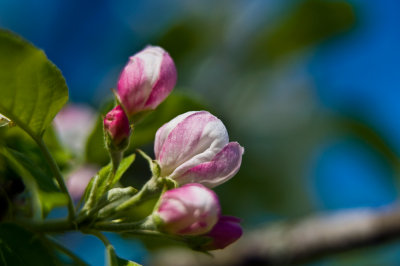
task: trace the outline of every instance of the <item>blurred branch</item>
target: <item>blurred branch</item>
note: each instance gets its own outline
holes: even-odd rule
[[[319,215],[295,222],[286,222],[274,224],[245,234],[243,238],[234,245],[222,251],[215,252],[215,258],[210,258],[194,253],[179,253],[181,264],[175,264],[177,255],[170,251],[155,257],[154,265],[185,265],[231,265],[285,265],[308,261],[322,256],[363,247],[381,244],[393,240],[400,239],[400,207],[393,208],[371,209],[359,209],[342,211],[331,214]]]

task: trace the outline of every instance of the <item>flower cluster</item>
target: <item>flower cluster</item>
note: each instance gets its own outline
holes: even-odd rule
[[[187,236],[206,236],[211,240],[201,248],[209,250],[223,248],[235,241],[241,236],[242,232],[238,218],[221,215],[220,205],[217,195],[210,189],[227,181],[237,173],[240,167],[244,149],[236,142],[229,142],[228,132],[221,120],[206,111],[191,111],[178,116],[158,129],[155,138],[154,150],[156,163],[159,167],[159,179],[175,181],[176,187],[163,193],[152,216],[159,230],[166,233]],[[104,118],[104,129],[106,137],[109,141],[107,145],[116,149],[124,149],[126,145],[122,145],[131,135],[129,124],[134,122],[137,115],[156,108],[168,95],[175,85],[177,78],[176,68],[169,54],[160,47],[149,46],[136,55],[132,56],[120,75],[116,94],[119,105],[109,112]]]

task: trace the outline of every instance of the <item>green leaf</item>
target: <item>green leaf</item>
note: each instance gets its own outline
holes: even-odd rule
[[[68,165],[73,157],[71,153],[62,145],[53,126],[49,126],[45,131],[43,135],[43,140],[50,151],[58,166],[62,169],[68,166]]]
[[[16,150],[22,153],[33,161],[37,167],[50,174],[52,173],[40,149],[33,139],[24,131],[18,127],[15,127],[4,130],[4,135],[0,137],[0,146],[5,146],[12,149]],[[53,127],[49,126],[44,133],[43,139],[57,163],[61,169],[65,168],[69,164],[72,157],[70,153],[61,145],[56,135]]]
[[[104,167],[98,172],[97,177],[99,179],[97,183],[96,194],[95,196],[94,194],[94,200],[96,200],[100,198],[105,191],[104,190],[107,183],[107,179],[110,173],[112,165],[110,162],[108,165]],[[120,179],[126,171],[134,161],[136,156],[137,155],[133,154],[122,160],[117,170],[112,183],[111,182],[110,188],[114,186]],[[94,177],[89,183],[85,191],[85,201],[87,201],[89,197],[90,192],[94,183]]]
[[[47,58],[43,51],[38,49],[26,41],[12,33],[4,30],[0,30],[0,113],[8,117],[32,136],[37,139],[41,137],[44,131],[50,124],[54,117],[68,100],[68,89],[64,79],[59,69],[52,63]]]
[[[108,260],[108,265],[111,266],[141,266],[141,265],[135,262],[123,259],[117,256],[113,247],[113,246],[110,245],[106,247],[107,256]]]
[[[148,115],[140,122],[134,125],[134,130],[131,139],[129,147],[126,152],[132,152],[136,149],[153,141],[157,130],[165,123],[169,121],[178,115],[188,111],[195,111],[208,109],[202,104],[193,98],[181,93],[174,92],[155,110]],[[85,157],[87,162],[103,165],[107,163],[109,159],[109,157],[104,145],[99,144],[104,142],[103,131],[103,121],[100,115],[86,145]],[[111,102],[102,113],[105,113],[112,108]]]
[[[23,180],[26,185],[33,195],[32,196],[34,215],[36,219],[44,218],[53,208],[67,205],[67,199],[66,195],[60,192],[59,188],[55,185],[53,177],[48,175],[39,168],[23,154],[11,149],[3,148],[0,151],[6,158],[13,169]]]
[[[28,231],[14,224],[4,223],[0,225],[0,265],[59,265],[60,262],[56,261],[56,258],[39,237]]]

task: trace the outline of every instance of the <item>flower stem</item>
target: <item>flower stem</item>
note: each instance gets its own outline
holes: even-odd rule
[[[100,232],[95,230],[90,230],[92,231],[88,231],[85,233],[91,234],[95,236],[101,240],[106,248],[107,256],[107,265],[114,266],[115,264],[115,266],[119,265],[118,263],[118,259],[114,248],[107,238]]]
[[[128,233],[134,235],[143,235],[159,237],[166,238],[176,241],[181,242],[185,242],[186,240],[185,238],[177,235],[172,235],[163,233],[158,231],[152,220],[151,216],[141,221],[137,222],[129,223],[123,223],[103,222],[95,223],[91,228],[102,231],[115,232],[122,233],[120,232]]]
[[[107,178],[107,182],[105,188],[104,186],[104,191],[102,191],[103,193],[107,191],[114,185],[114,181],[116,173],[119,167],[121,161],[123,157],[123,151],[110,151],[111,163],[112,163],[111,168],[111,170],[108,177]]]
[[[59,232],[63,232],[68,231],[77,230],[77,228],[74,223],[69,222],[68,220],[63,219],[61,220],[54,220],[38,222],[32,222],[24,220],[16,221],[16,223],[33,231],[38,232],[52,233]]]
[[[122,212],[130,208],[132,208],[149,199],[154,198],[161,193],[164,185],[164,179],[159,179],[153,176],[142,188],[139,192],[126,201],[120,205],[116,207],[110,208],[104,208],[101,212],[100,216],[104,218],[111,217],[120,212]]]

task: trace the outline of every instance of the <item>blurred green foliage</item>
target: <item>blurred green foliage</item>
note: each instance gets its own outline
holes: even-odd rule
[[[11,149],[2,148],[0,151],[6,158],[8,163],[15,172],[20,176],[31,193],[33,204],[33,216],[37,219],[43,218],[55,207],[65,206],[67,203],[67,198],[65,194],[61,193],[55,182],[52,175],[47,174],[35,165],[28,157],[21,153]]]
[[[251,45],[249,58],[251,65],[257,66],[278,60],[287,55],[314,45],[339,33],[345,32],[351,29],[355,22],[355,17],[352,8],[348,2],[344,1],[330,1],[308,0],[306,1],[301,1],[277,21],[273,28],[267,27],[261,30],[255,38]]]
[[[0,264],[5,265],[60,265],[61,263],[56,257],[52,250],[47,246],[45,241],[31,232],[14,224],[2,223],[0,226]]]

